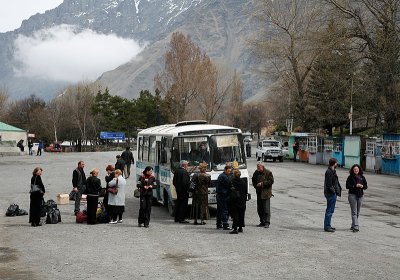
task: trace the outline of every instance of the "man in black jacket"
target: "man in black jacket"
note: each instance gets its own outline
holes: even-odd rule
[[[130,174],[130,170],[131,164],[134,164],[134,159],[133,154],[130,150],[130,148],[131,147],[127,146],[125,151],[121,154],[121,158],[124,160],[125,164],[124,172],[125,178],[129,178]]]
[[[80,210],[80,203],[82,194],[85,190],[86,186],[86,178],[84,170],[83,171],[85,164],[82,160],[78,162],[78,167],[73,171],[72,178],[73,191],[76,193],[75,200],[75,209],[74,207],[75,216]]]
[[[324,190],[324,195],[327,201],[327,206],[325,214],[324,223],[324,230],[327,232],[335,232],[335,228],[331,226],[331,219],[333,215],[336,203],[337,196],[341,197],[341,187],[336,173],[337,161],[334,157],[329,160],[329,166],[325,173]]]
[[[190,185],[190,177],[188,171],[186,170],[188,166],[188,162],[185,160],[180,161],[180,167],[174,172],[173,185],[175,186],[177,197],[175,205],[175,222],[184,223],[190,223],[186,220],[185,220],[188,203],[188,196],[189,198],[188,192]]]
[[[122,156],[118,155],[116,157],[117,160],[115,164],[115,170],[119,169],[119,171],[120,169],[122,173],[124,173],[125,163],[125,161],[120,157]]]

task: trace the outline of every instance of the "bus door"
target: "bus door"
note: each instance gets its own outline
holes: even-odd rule
[[[154,175],[155,176],[158,187],[156,188],[155,195],[153,193],[153,196],[156,196],[157,201],[162,201],[161,190],[160,181],[161,183],[160,176],[161,172],[162,172],[161,168],[162,164],[161,164],[162,144],[162,136],[156,136],[155,147],[155,171],[156,171]]]

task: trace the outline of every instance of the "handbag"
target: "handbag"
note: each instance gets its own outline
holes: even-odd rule
[[[116,185],[113,187],[111,187],[108,189],[108,193],[109,192],[115,195],[118,193],[118,178],[116,181]]]
[[[134,192],[134,197],[139,198],[140,196],[140,190],[139,189],[135,189]]]
[[[38,177],[35,177],[35,179],[34,183],[30,185],[30,193],[42,193],[40,194],[44,193],[41,188],[37,185],[36,184],[36,178]]]

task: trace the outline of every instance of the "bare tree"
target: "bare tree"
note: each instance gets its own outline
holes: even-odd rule
[[[182,119],[185,115],[186,107],[195,97],[199,92],[199,81],[203,78],[201,66],[205,61],[209,60],[208,56],[200,50],[200,49],[197,45],[193,43],[189,36],[186,36],[178,31],[172,34],[170,45],[170,49],[165,55],[165,66],[164,70],[156,75],[155,80],[155,88],[156,88],[169,99],[174,101],[173,105],[176,108],[171,108],[171,112],[176,112],[176,116],[177,120]]]
[[[8,94],[7,94],[6,90],[0,90],[0,120],[3,120],[4,116],[5,117],[7,105],[8,98]]]
[[[309,0],[282,0],[278,1],[268,0],[260,0],[257,9],[256,18],[262,26],[268,26],[261,33],[255,42],[256,49],[258,54],[262,59],[266,59],[271,67],[267,67],[267,72],[273,71],[280,79],[285,81],[286,87],[293,93],[292,102],[294,105],[294,114],[302,121],[304,120],[303,109],[307,102],[306,97],[307,84],[311,68],[319,53],[320,47],[315,39],[316,35],[323,26],[323,7],[319,1]]]

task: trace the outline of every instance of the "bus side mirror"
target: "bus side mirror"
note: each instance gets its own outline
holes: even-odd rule
[[[167,164],[167,151],[163,150],[161,152],[161,163],[165,164],[166,162]]]

